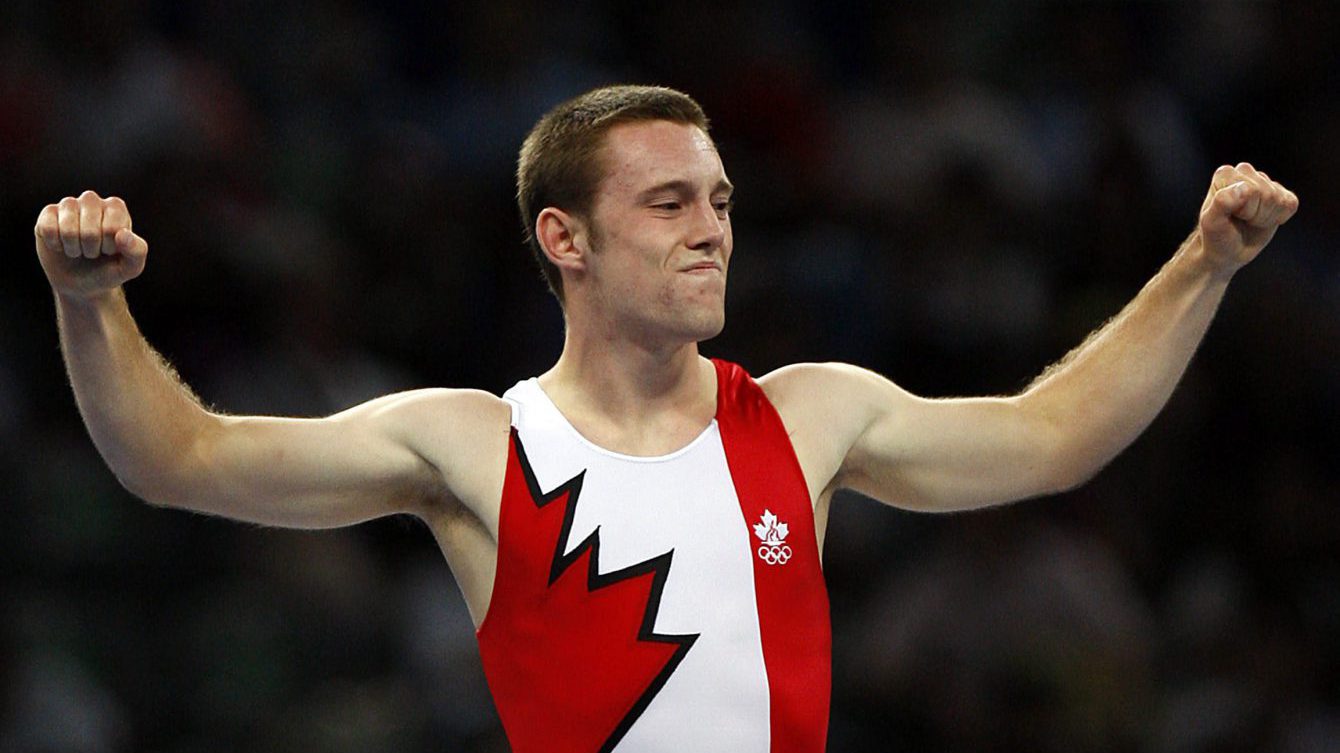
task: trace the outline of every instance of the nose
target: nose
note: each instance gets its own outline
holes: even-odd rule
[[[693,214],[694,219],[688,246],[694,250],[701,250],[709,253],[718,249],[724,244],[726,235],[726,223],[717,213],[716,208],[709,202],[702,202]]]

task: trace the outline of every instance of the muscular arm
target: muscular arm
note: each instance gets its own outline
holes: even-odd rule
[[[1234,273],[1254,258],[1298,206],[1294,195],[1245,163],[1217,170],[1194,233],[1125,309],[1016,397],[930,400],[914,396],[874,373],[841,365],[802,366],[777,372],[770,393],[776,391],[799,453],[826,490],[845,486],[890,503],[915,509],[950,510],[974,508],[1069,489],[1089,479],[1146,428],[1168,399],[1203,336]]]
[[[152,503],[195,510],[259,523],[297,527],[333,527],[397,512],[426,513],[428,504],[471,487],[441,456],[468,460],[479,437],[476,427],[497,418],[506,426],[506,409],[497,398],[473,391],[426,390],[384,397],[327,418],[305,419],[225,416],[205,409],[140,335],[119,284],[141,272],[148,246],[131,231],[129,215],[120,201],[87,194],[45,208],[36,228],[39,257],[55,291],[62,347],[75,397],[93,440],[115,474],[128,489]],[[441,451],[435,463],[419,449],[427,443]]]

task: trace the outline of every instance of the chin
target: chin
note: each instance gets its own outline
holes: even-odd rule
[[[693,323],[692,330],[692,340],[698,342],[709,340],[717,336],[723,331],[725,322],[724,312],[708,317]]]
[[[725,322],[725,311],[724,300],[719,296],[698,296],[688,297],[663,297],[657,312],[646,322],[662,333],[680,342],[698,342],[714,338],[722,332]]]

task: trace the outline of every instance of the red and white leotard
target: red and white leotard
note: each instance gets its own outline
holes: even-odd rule
[[[682,449],[661,457],[629,457],[597,447],[580,436],[531,378],[503,395],[512,404],[512,432],[501,506],[497,574],[489,611],[477,634],[483,663],[506,734],[516,753],[676,752],[809,753],[824,750],[831,687],[828,607],[807,486],[783,425],[761,389],[739,366],[716,360],[718,389],[716,417],[704,432]]]

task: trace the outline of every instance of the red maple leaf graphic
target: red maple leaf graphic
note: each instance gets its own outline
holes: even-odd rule
[[[612,750],[667,681],[698,635],[658,635],[653,628],[674,551],[610,573],[599,573],[600,529],[594,531],[565,556],[585,471],[547,493],[541,491],[514,429],[504,492],[504,509],[495,592],[479,636],[481,655],[508,738],[517,753],[533,751],[587,753]]]

